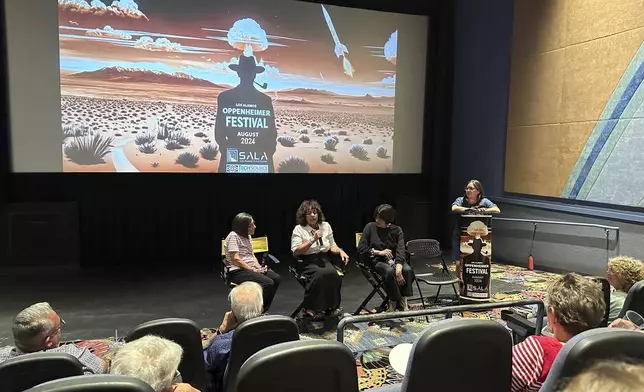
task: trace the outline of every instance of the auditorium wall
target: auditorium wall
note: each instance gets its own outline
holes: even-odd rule
[[[570,205],[548,201],[536,201],[518,197],[506,197],[504,193],[506,134],[508,127],[508,108],[510,93],[510,72],[514,6],[514,0],[500,0],[492,2],[482,2],[475,0],[458,0],[455,4],[455,55],[451,173],[450,194],[452,198],[463,194],[463,184],[470,178],[477,178],[483,181],[487,195],[501,206],[502,217],[513,218],[587,222],[620,227],[620,252],[644,259],[644,227],[638,220],[644,221],[642,214],[608,209],[600,210],[583,205]],[[605,236],[602,230],[592,229],[564,228],[540,224],[535,240],[534,254],[537,268],[575,271],[592,274],[603,274],[606,265]],[[494,226],[494,259],[499,262],[526,265],[532,226],[497,222]],[[614,234],[611,234],[610,255],[616,254]],[[526,141],[523,149],[528,152],[532,142]],[[535,13],[533,18],[544,17]]]
[[[644,161],[641,152],[644,126],[644,0],[516,0],[514,13],[515,23],[514,27],[505,173],[505,188],[507,192],[572,199],[631,206],[644,206],[644,193],[631,185]]]

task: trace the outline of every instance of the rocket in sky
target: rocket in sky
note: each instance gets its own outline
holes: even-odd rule
[[[353,77],[354,70],[346,55],[348,52],[347,46],[341,43],[334,26],[330,16],[324,6],[325,5],[321,5],[323,14],[327,25],[329,29],[333,39],[334,43],[334,52],[337,58],[343,57],[343,63],[344,73],[349,76]]]

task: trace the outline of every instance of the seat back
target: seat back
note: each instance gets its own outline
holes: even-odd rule
[[[431,385],[431,390],[442,391],[474,391],[478,390],[501,391],[510,391],[512,367],[512,340],[510,335],[502,325],[494,321],[473,319],[451,319],[431,325],[414,344],[408,361],[406,375],[403,381],[402,391],[414,392],[427,390],[427,386]]]
[[[251,242],[252,248],[254,253],[264,253],[269,251],[268,240],[268,236],[261,237],[251,238]],[[225,258],[226,252],[226,243],[225,239],[222,239],[221,244],[221,256]]]
[[[644,280],[638,282],[632,286],[628,293],[621,311],[619,317],[623,318],[628,310],[634,311],[641,315],[644,315]]]
[[[358,388],[357,370],[354,357],[349,349],[344,345],[336,341],[319,340],[302,340],[278,344],[262,350],[250,357],[242,366],[239,373],[236,385],[236,392],[282,392],[287,391],[294,392],[298,391],[315,392],[357,392]]]
[[[598,328],[583,332],[574,337],[566,343],[558,354],[540,391],[556,391],[560,386],[561,382],[577,374],[596,361],[604,359],[618,359],[623,357],[644,360],[644,333],[615,328]]]
[[[611,286],[609,282],[606,278],[602,277],[595,277],[596,280],[602,285],[602,289],[605,306],[605,313],[598,327],[607,327],[610,314],[610,304]]]
[[[280,343],[299,340],[299,330],[295,321],[289,317],[277,315],[271,315],[254,318],[241,323],[235,330],[232,341],[229,361],[224,376],[224,391],[230,392],[234,391],[234,380],[236,380],[239,370],[245,361],[254,354],[263,349],[274,345]]]
[[[207,384],[201,337],[201,331],[194,321],[188,319],[178,318],[168,318],[150,321],[137,326],[133,332],[127,337],[127,342],[132,341],[147,335],[155,335],[173,341],[178,344],[183,348],[183,356],[179,368],[183,382],[189,383],[194,387],[201,390],[205,390]]]
[[[107,374],[108,375],[92,375],[71,377],[48,382],[27,390],[26,392],[154,392],[153,388],[143,381],[133,377]]]
[[[442,253],[439,241],[432,239],[415,239],[407,242],[407,251],[409,252],[410,256],[416,259],[419,258],[424,258],[429,259],[442,256]]]
[[[4,392],[21,392],[27,389],[48,381],[73,376],[83,375],[83,370],[82,365],[77,358],[69,354],[64,353],[46,352],[41,352],[37,353],[24,354],[0,363],[0,389]]]

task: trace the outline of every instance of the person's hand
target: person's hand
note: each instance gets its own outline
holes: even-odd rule
[[[229,311],[225,313],[225,314],[221,324],[219,328],[219,332],[222,333],[226,333],[234,329],[236,326],[238,322],[235,316],[232,311]]]
[[[386,249],[381,252],[384,254],[381,254],[387,258],[387,259],[391,259],[393,258],[393,254],[391,250],[390,249]]]
[[[638,328],[634,323],[629,320],[619,318],[615,320],[608,326],[611,328],[619,328],[631,330],[638,330]]]
[[[400,284],[401,286],[405,284],[405,280],[402,274],[403,267],[402,264],[396,264],[395,275],[396,280],[399,286]]]
[[[320,230],[316,230],[313,234],[312,239],[312,241],[316,241],[322,237],[321,231]]]
[[[340,250],[340,255],[341,259],[345,266],[349,261],[349,256],[342,250]]]

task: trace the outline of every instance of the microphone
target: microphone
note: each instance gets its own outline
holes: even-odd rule
[[[319,239],[318,237],[318,242],[320,246],[323,246],[323,241],[321,237]],[[313,236],[314,236],[316,231],[314,230],[313,230],[309,233]]]
[[[254,82],[254,84],[255,84],[262,88],[263,89],[267,89],[267,83],[259,84],[258,82]]]

